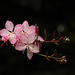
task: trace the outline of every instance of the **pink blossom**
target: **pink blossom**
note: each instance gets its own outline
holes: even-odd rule
[[[19,32],[20,30],[21,32],[21,28],[22,29],[20,24],[16,25],[15,28],[14,28],[14,24],[10,21],[6,21],[5,26],[5,28],[1,30],[0,31],[0,35],[2,36],[2,40],[5,41],[5,40],[9,40],[11,44],[15,44],[17,40],[17,36],[16,36]],[[14,29],[14,31],[12,30]]]
[[[27,56],[29,59],[30,61],[31,57],[32,59],[33,53],[38,53],[39,51],[39,49],[37,45],[33,44],[33,42],[34,42],[36,38],[35,37],[35,33],[33,33],[27,36],[22,34],[20,38],[21,41],[17,42],[15,45],[15,49],[21,51],[25,50],[26,48],[27,50]]]
[[[28,22],[26,21],[24,21],[22,25],[23,25],[23,28],[24,34],[29,35],[33,33],[35,33],[36,36],[36,30],[34,29],[36,29],[34,25],[29,26]],[[40,36],[38,36],[38,40],[43,41],[45,40]],[[38,30],[38,25],[37,28]]]

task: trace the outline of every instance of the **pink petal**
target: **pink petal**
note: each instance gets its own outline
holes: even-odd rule
[[[27,32],[27,34],[30,34],[35,33],[35,26],[31,25],[33,26],[30,26]]]
[[[14,29],[14,32],[18,32],[22,30],[23,26],[21,24],[17,24]]]
[[[17,40],[17,39],[15,34],[11,34],[10,33],[9,40],[11,44],[15,44]]]
[[[8,38],[8,36],[2,36],[1,40],[4,41],[6,41]]]
[[[35,33],[31,34],[28,36],[28,42],[29,44],[34,42],[36,38],[35,35]]]
[[[15,33],[18,40],[19,38],[20,40],[21,35],[23,35],[23,34],[22,30],[21,32],[17,32]]]
[[[40,36],[38,36],[38,40],[43,41],[45,40]]]
[[[33,53],[29,50],[27,50],[27,56],[30,61],[33,55]]]
[[[5,25],[6,29],[10,30],[8,31],[13,31],[14,25],[11,21],[6,21]]]
[[[24,32],[27,32],[29,28],[29,25],[27,21],[24,21],[22,25],[23,25],[23,28]]]
[[[23,34],[21,36],[20,34],[20,39],[22,42],[27,44],[29,40],[28,38],[29,37]]]
[[[11,33],[6,29],[2,29],[1,31],[0,29],[0,35],[3,36],[7,36]]]
[[[38,53],[39,51],[39,47],[35,45],[32,44],[30,45],[29,46],[30,51],[34,53]]]
[[[18,42],[15,44],[15,49],[21,51],[25,50],[26,49],[26,45],[24,43]]]
[[[15,33],[18,39],[19,39],[20,35],[23,34],[23,30],[22,32],[23,26],[21,24],[17,24],[14,29],[14,33]]]

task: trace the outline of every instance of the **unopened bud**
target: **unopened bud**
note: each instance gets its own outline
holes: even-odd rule
[[[66,37],[64,39],[63,37],[63,42],[66,43],[66,42],[70,42],[70,41],[69,37],[64,36]]]
[[[63,63],[67,63],[67,60],[65,59],[61,59],[60,62]]]

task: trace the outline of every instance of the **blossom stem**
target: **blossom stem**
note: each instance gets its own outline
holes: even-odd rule
[[[36,42],[45,43],[51,43],[49,42],[54,43],[59,42],[57,41],[38,41]]]
[[[37,53],[38,55],[49,58],[54,59],[58,59],[58,60],[62,58],[53,57],[49,56],[43,54]]]

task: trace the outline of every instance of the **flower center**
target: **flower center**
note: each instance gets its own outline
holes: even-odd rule
[[[10,32],[13,34],[14,34],[14,32]]]

